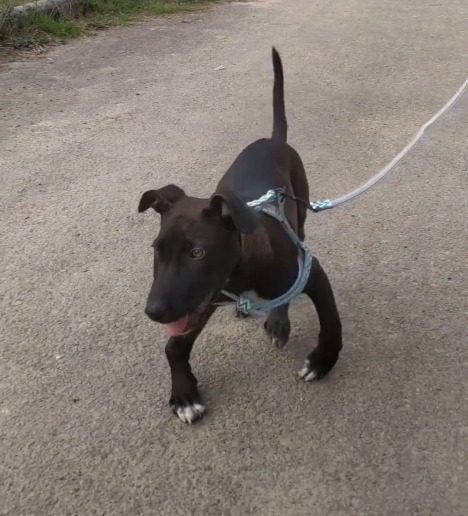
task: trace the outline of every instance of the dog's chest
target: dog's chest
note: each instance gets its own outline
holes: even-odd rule
[[[249,298],[253,303],[265,302],[268,301],[268,300],[260,296],[259,295],[256,291],[252,289],[253,290],[249,290],[242,293],[241,296]]]

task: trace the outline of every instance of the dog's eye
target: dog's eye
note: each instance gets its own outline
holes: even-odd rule
[[[203,258],[205,256],[205,252],[203,249],[197,248],[195,248],[191,250],[190,254],[191,258],[196,259],[198,260]]]

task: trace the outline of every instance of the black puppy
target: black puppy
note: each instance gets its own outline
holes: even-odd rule
[[[243,150],[223,177],[210,199],[188,197],[181,188],[173,185],[145,192],[140,200],[139,213],[152,208],[161,215],[161,229],[154,243],[154,280],[147,303],[146,313],[154,321],[165,324],[169,339],[166,348],[172,379],[171,407],[181,420],[190,424],[200,417],[205,410],[197,388],[197,381],[191,370],[189,359],[194,342],[219,304],[231,300],[220,292],[225,290],[236,295],[244,293],[264,299],[273,299],[288,291],[298,275],[297,248],[278,221],[249,207],[246,203],[259,198],[271,189],[284,188],[289,195],[308,201],[309,189],[304,167],[298,154],[287,142],[287,125],[284,103],[284,84],[282,63],[278,52],[273,48],[274,85],[273,92],[274,124],[271,139],[260,139]],[[330,282],[315,257],[304,292],[315,304],[320,324],[319,344],[308,356],[300,376],[307,381],[325,376],[335,364],[342,346],[341,324]],[[264,324],[269,340],[281,348],[287,343],[290,331],[287,305],[271,310]],[[307,211],[304,205],[287,200],[285,210],[289,223],[301,240],[305,238],[304,227]]]

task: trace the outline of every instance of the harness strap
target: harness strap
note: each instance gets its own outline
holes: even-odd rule
[[[269,191],[259,199],[246,203],[251,207],[276,219],[282,226],[288,235],[298,248],[298,275],[295,282],[287,292],[272,300],[254,302],[247,296],[242,295],[238,296],[227,291],[223,290],[222,293],[236,302],[236,312],[246,315],[262,316],[273,309],[288,303],[301,294],[307,282],[311,269],[313,257],[311,252],[307,245],[301,241],[290,225],[284,212],[284,208],[285,200],[287,196],[282,188]]]

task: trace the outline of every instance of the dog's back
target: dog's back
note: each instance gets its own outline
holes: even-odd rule
[[[282,61],[278,52],[273,46],[272,57],[274,73],[273,100],[273,129],[271,138],[260,139],[247,146],[239,155],[220,181],[216,191],[230,190],[235,192],[238,197],[245,202],[260,198],[270,189],[285,188],[286,192],[293,196],[308,200],[309,196],[309,190],[307,180],[301,159],[298,154],[287,142],[287,134],[288,128],[285,110],[284,93],[284,77]],[[296,228],[296,220],[302,225],[306,215],[302,212],[298,217],[292,216],[292,225]],[[286,212],[291,216],[297,209],[297,205],[287,202]]]

